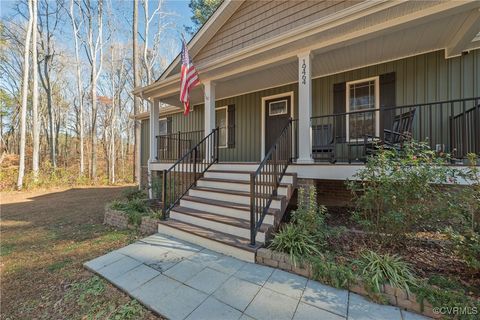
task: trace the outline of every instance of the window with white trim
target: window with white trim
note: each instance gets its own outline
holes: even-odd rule
[[[215,126],[219,128],[219,147],[225,148],[227,147],[228,127],[228,112],[227,107],[216,108],[215,122]]]
[[[362,140],[366,135],[373,136],[371,135],[378,136],[379,128],[379,118],[378,111],[372,111],[379,108],[379,77],[375,77],[371,78],[354,81],[347,82],[346,113],[356,112],[352,114],[347,114],[347,140]]]
[[[279,100],[281,101],[277,101],[271,102],[269,104],[269,116],[274,116],[286,114],[288,113],[287,100]]]
[[[159,135],[167,135],[168,131],[168,127],[167,129],[168,123],[167,118],[163,118],[159,120]]]

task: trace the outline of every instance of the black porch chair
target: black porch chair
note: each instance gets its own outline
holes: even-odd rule
[[[367,155],[373,154],[380,148],[394,149],[399,150],[403,147],[403,143],[410,140],[412,136],[413,123],[416,109],[415,108],[411,110],[395,116],[392,126],[392,130],[384,129],[383,136],[383,140],[379,137],[371,136],[367,135],[364,137],[365,151]]]
[[[330,162],[335,163],[335,154],[334,137],[332,124],[325,124],[323,125],[316,125],[312,126],[312,154],[315,159],[329,159]]]

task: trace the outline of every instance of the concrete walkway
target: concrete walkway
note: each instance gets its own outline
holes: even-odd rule
[[[102,276],[152,310],[170,319],[208,320],[249,319],[299,320],[314,319],[328,320],[355,319],[384,319],[393,320],[400,319],[409,320],[426,318],[389,306],[375,304],[356,294],[326,286],[306,278],[279,270],[255,264],[247,263],[171,237],[157,234],[90,261],[85,264],[88,269]]]

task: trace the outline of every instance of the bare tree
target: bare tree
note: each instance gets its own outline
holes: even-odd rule
[[[33,174],[35,180],[38,179],[39,167],[40,137],[40,129],[38,113],[38,72],[37,65],[38,61],[37,42],[37,37],[38,29],[37,22],[38,8],[38,4],[37,0],[33,0],[33,16],[32,39],[32,54],[33,66],[32,71],[33,75],[32,94],[32,116],[33,144],[32,167]]]
[[[19,167],[17,183],[17,189],[21,190],[23,186],[23,181],[25,170],[25,156],[26,134],[26,123],[27,105],[28,91],[29,69],[29,60],[30,40],[32,29],[33,22],[32,5],[33,7],[32,0],[29,0],[28,4],[29,12],[29,17],[27,30],[24,44],[24,68],[23,72],[22,95],[21,115],[20,124],[20,134]]]
[[[156,8],[151,15],[149,13],[148,0],[142,0],[142,4],[144,9],[144,31],[143,38],[144,42],[143,53],[143,64],[145,69],[146,75],[146,85],[149,85],[152,80],[153,69],[158,59],[159,52],[160,41],[163,31],[168,24],[168,22],[164,22],[162,18],[166,16],[166,13],[162,11],[163,4],[164,0],[159,0]],[[150,27],[154,20],[158,15],[157,24],[158,29],[154,36],[152,48],[149,51],[149,39]]]
[[[137,38],[138,34],[138,0],[134,0],[133,15],[133,33],[132,37],[133,49],[133,72],[134,76],[133,83],[134,88],[138,86],[140,82],[140,78],[138,70],[139,61],[138,52],[138,42]],[[140,182],[140,167],[137,168],[137,159],[139,159],[140,151],[140,140],[139,127],[138,121],[135,118],[134,123],[134,142],[133,165],[133,174],[134,182]],[[140,104],[139,98],[135,96],[133,101],[134,105],[134,114],[136,115],[138,112],[138,108]]]
[[[49,133],[50,157],[53,168],[56,168],[57,163],[56,158],[56,143],[57,131],[60,128],[55,128],[55,118],[53,104],[53,100],[52,79],[51,74],[55,57],[57,53],[54,46],[54,36],[60,21],[60,17],[61,7],[56,3],[52,10],[52,4],[48,0],[44,0],[40,6],[39,25],[40,43],[42,51],[42,58],[43,68],[41,68],[39,62],[39,73],[42,86],[46,94],[47,98],[48,121],[49,125]]]
[[[82,82],[81,73],[81,66],[79,52],[79,42],[78,44],[79,36],[79,27],[75,18],[74,9],[74,0],[71,0],[70,3],[69,14],[71,19],[73,32],[75,49],[76,73],[77,89],[79,105],[78,115],[79,129],[78,127],[79,140],[80,166],[79,171],[80,175],[83,175],[85,170],[84,165],[84,122],[83,115],[84,111],[83,98]]]
[[[92,179],[97,179],[97,116],[98,111],[97,102],[97,85],[98,79],[101,73],[103,60],[103,47],[104,43],[103,36],[103,1],[99,0],[96,9],[91,6],[90,0],[84,0],[84,4],[81,8],[83,19],[86,19],[87,29],[87,37],[85,49],[88,60],[90,64],[90,83],[91,113],[91,152],[90,175]],[[97,19],[96,26],[94,22],[94,14],[95,10]],[[97,33],[95,34],[95,29],[97,29]]]

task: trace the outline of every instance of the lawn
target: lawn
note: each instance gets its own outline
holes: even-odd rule
[[[122,193],[127,187],[88,187],[90,188],[56,189],[47,191],[13,192],[1,193],[1,248],[0,252],[1,294],[1,319],[159,319],[155,315],[111,285],[84,269],[82,264],[87,261],[110,251],[124,246],[141,236],[134,231],[118,231],[102,225],[104,208],[107,202],[120,197]]]

